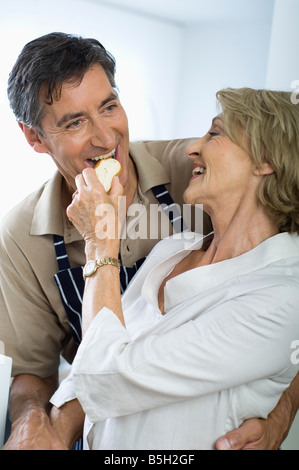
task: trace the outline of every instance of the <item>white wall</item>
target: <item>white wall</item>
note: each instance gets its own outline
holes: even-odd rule
[[[179,98],[180,102],[176,132],[183,135],[201,133],[206,131],[210,120],[214,114],[216,101],[215,94],[220,89],[228,87],[244,87],[261,88],[265,86],[270,39],[272,14],[262,21],[251,21],[202,24],[185,27],[184,44],[184,57],[182,68],[184,72],[181,84],[181,90]]]
[[[269,55],[268,69],[266,83],[267,88],[284,90],[289,91],[293,89],[291,85],[294,81],[298,82],[296,86],[299,88],[299,3],[298,0],[276,0],[274,10],[272,31],[271,38],[271,45]]]

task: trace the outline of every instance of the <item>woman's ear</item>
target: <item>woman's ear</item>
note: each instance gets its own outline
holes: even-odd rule
[[[46,153],[48,152],[48,148],[42,141],[40,136],[36,130],[27,126],[27,125],[18,122],[18,124],[25,136],[25,137],[29,144],[36,152],[41,153]]]
[[[272,167],[269,163],[264,163],[261,167],[257,168],[254,170],[254,174],[257,176],[264,176],[269,175],[274,173],[274,169]]]

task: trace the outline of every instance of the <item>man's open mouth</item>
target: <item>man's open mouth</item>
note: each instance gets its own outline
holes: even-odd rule
[[[97,156],[92,158],[87,159],[88,163],[92,166],[94,167],[100,160],[110,158],[115,158],[116,156],[116,149],[115,149],[110,152],[106,154]]]

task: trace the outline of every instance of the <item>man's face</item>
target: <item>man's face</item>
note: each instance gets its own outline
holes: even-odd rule
[[[94,65],[86,73],[80,85],[65,82],[62,87],[60,99],[51,105],[44,104],[45,108],[45,115],[41,123],[44,136],[39,136],[44,148],[51,156],[67,183],[70,191],[76,190],[75,177],[86,168],[96,164],[96,157],[111,154],[121,163],[122,169],[120,180],[125,189],[129,187],[132,174],[132,164],[129,158],[129,135],[127,118],[124,110],[103,69],[100,65]]]

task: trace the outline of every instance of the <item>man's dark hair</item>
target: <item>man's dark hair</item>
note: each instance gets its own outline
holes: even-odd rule
[[[35,127],[42,134],[41,122],[43,115],[43,105],[40,100],[40,91],[42,86],[46,86],[46,102],[51,105],[54,99],[59,101],[63,83],[67,82],[80,84],[85,74],[95,63],[102,66],[112,87],[115,88],[115,72],[116,66],[114,57],[108,52],[100,42],[95,39],[90,39],[58,32],[48,34],[32,41],[25,45],[16,62],[9,76],[8,85],[8,96],[11,107],[18,121],[31,127]]]

